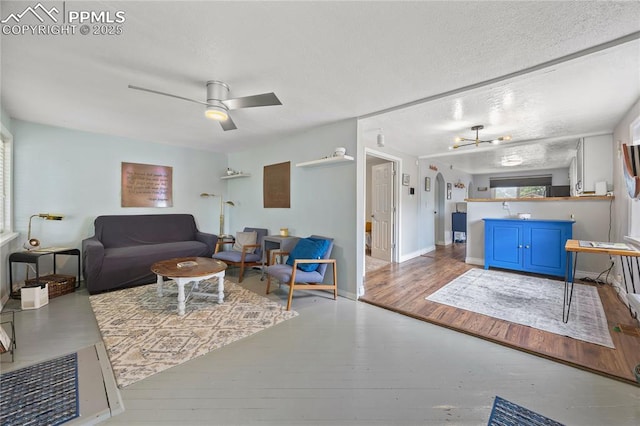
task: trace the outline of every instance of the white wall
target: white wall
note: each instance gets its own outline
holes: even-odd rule
[[[226,186],[219,178],[226,168],[226,156],[198,150],[186,149],[168,145],[152,143],[14,120],[13,129],[15,158],[14,169],[14,207],[16,231],[20,232],[20,245],[26,238],[29,215],[50,212],[66,215],[63,221],[46,221],[34,218],[32,222],[32,235],[40,238],[42,246],[62,246],[80,248],[82,239],[93,235],[93,221],[96,216],[111,214],[153,214],[192,213],[200,230],[213,233],[218,233],[218,204],[198,196],[203,192],[220,193]],[[121,162],[128,162],[161,165],[173,167],[173,208],[122,208],[120,199],[121,179]],[[75,259],[70,258],[64,265],[63,273],[74,273]],[[17,272],[23,273],[24,269],[15,267]]]
[[[623,175],[622,163],[623,159],[620,148],[623,143],[628,144],[633,142],[633,138],[630,126],[640,119],[640,98],[630,109],[621,120],[614,130],[612,147],[614,168],[613,177],[615,201],[613,207],[613,213],[615,218],[613,228],[613,241],[624,241],[625,236],[632,235],[640,239],[640,226],[634,228],[631,224],[634,218],[636,224],[640,223],[640,200],[636,199],[632,200],[628,195]],[[620,298],[627,303],[626,292],[623,282],[616,280],[615,284],[619,294],[623,296]],[[622,274],[622,269],[618,258],[616,260],[615,275],[616,277]],[[636,293],[640,292],[640,289],[637,284],[640,280],[640,272],[636,271],[635,279],[636,285]]]
[[[630,109],[621,120],[614,130],[612,147],[613,155],[614,171],[613,176],[615,201],[614,206],[614,212],[616,219],[614,223],[614,236],[616,241],[622,241],[625,235],[629,235],[630,231],[630,218],[631,213],[640,214],[640,201],[631,199],[628,195],[624,179],[622,164],[623,158],[620,150],[622,144],[629,144],[633,142],[630,127],[632,123],[640,118],[640,98]],[[640,235],[640,229],[638,229],[638,235]]]
[[[599,241],[608,241],[608,232],[610,219],[609,214],[612,200],[589,200],[585,198],[577,200],[547,201],[509,201],[510,208],[512,215],[519,213],[531,213],[533,219],[571,220],[572,214],[576,222],[573,227],[573,239]],[[501,202],[468,202],[467,207],[467,262],[484,265],[484,225],[483,218],[504,218],[509,217],[509,211],[504,209]],[[596,276],[610,266],[608,257],[600,255],[582,255],[578,256],[577,277],[581,277],[580,273],[587,273]]]
[[[271,234],[278,234],[281,227],[287,227],[291,235],[303,237],[315,234],[334,238],[333,256],[338,262],[339,294],[355,299],[357,286],[356,211],[356,161],[308,168],[296,167],[296,163],[311,161],[331,155],[336,147],[346,147],[348,156],[356,156],[357,125],[355,119],[342,121],[294,135],[281,141],[266,143],[263,148],[229,154],[229,167],[251,174],[250,178],[228,179],[229,198],[237,205],[227,210],[228,230],[233,233],[241,230],[246,226],[268,228]],[[291,208],[263,208],[263,166],[291,161]]]
[[[549,169],[530,171],[521,171],[501,173],[483,174],[475,174],[472,176],[473,182],[473,186],[470,190],[470,198],[491,198],[490,183],[490,178],[520,176],[529,176],[552,175],[552,185],[570,185],[569,174],[569,167],[566,168]],[[478,191],[477,187],[485,187],[489,189],[486,191]]]
[[[469,183],[473,178],[469,174],[451,167],[450,165],[429,159],[420,159],[420,182],[416,190],[420,197],[420,208],[419,219],[422,231],[421,236],[422,247],[430,251],[435,248],[435,244],[451,244],[453,240],[452,227],[452,213],[456,211],[456,202],[463,202],[468,197]],[[444,231],[444,241],[435,241],[434,235],[435,223],[435,218],[434,209],[437,210],[436,206],[435,193],[436,177],[438,173],[442,174],[445,182],[444,195]],[[424,191],[424,177],[430,177],[431,181],[431,191]],[[452,183],[452,188],[451,199],[446,199],[446,183]],[[453,185],[459,182],[464,184],[465,188],[457,188]],[[429,168],[429,166],[435,166],[437,171]]]

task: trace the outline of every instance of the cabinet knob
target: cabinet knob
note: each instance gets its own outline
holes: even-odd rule
[[[531,247],[529,245],[525,245],[525,249],[529,249]]]
[[[522,245],[518,245],[518,248],[522,248],[523,246]]]

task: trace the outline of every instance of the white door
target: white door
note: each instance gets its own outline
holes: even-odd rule
[[[371,256],[382,260],[391,261],[392,247],[393,211],[393,162],[389,162],[372,166],[372,221]]]

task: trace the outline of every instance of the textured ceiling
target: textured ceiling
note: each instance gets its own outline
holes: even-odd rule
[[[515,72],[640,31],[640,2],[177,2],[66,2],[66,7],[126,12],[122,35],[51,36],[5,35],[1,36],[1,98],[3,107],[13,118],[70,128],[222,152],[243,150],[277,140],[295,131],[368,114]],[[418,114],[395,112],[392,124],[384,124],[388,145],[397,144],[399,150],[418,155],[440,154],[456,133],[470,138],[469,126],[484,123],[486,136],[510,132],[517,141],[564,136],[612,126],[611,122],[638,97],[636,85],[622,94],[616,84],[601,91],[615,90],[619,101],[613,109],[600,109],[597,121],[586,111],[596,107],[587,101],[605,98],[582,97],[574,80],[577,75],[590,74],[587,86],[602,84],[599,75],[592,75],[588,65],[577,69],[540,72],[512,84],[497,84],[491,90],[437,101]],[[200,105],[127,89],[129,83],[204,101],[206,80],[216,79],[229,83],[232,97],[274,91],[284,105],[233,112],[238,130],[223,132],[218,124],[205,119]],[[35,2],[1,2],[0,16],[20,12]],[[549,97],[567,86],[578,105]],[[560,104],[554,114],[545,114],[551,101]],[[608,63],[612,71],[618,71],[617,63]],[[515,106],[505,105],[511,95]],[[370,117],[372,127],[379,117]],[[557,76],[552,85],[546,78]],[[631,55],[637,60],[637,46]]]
[[[635,40],[605,50],[568,61],[541,70],[455,95],[386,113],[362,120],[363,137],[371,146],[381,128],[388,146],[401,146],[403,152],[438,160],[470,173],[486,173],[506,169],[501,163],[505,157],[516,156],[524,160],[521,165],[510,167],[508,171],[568,167],[579,136],[610,133],[623,116],[640,96],[640,41]],[[474,145],[450,150],[456,136],[474,139],[476,133],[469,128],[479,124],[485,125],[479,133],[480,140],[490,140],[505,135],[511,136],[512,140],[498,145],[486,144]]]

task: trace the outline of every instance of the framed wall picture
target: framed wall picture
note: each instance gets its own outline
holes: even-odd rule
[[[410,182],[410,175],[408,174],[404,174],[403,172],[402,177],[402,185],[407,186],[409,186]]]
[[[430,177],[425,177],[425,186],[424,190],[426,191],[430,191],[431,189],[431,181]]]
[[[276,164],[264,166],[263,181],[263,204],[264,208],[290,208],[290,161]]]
[[[451,183],[447,183],[446,197],[447,199],[451,199],[452,197],[452,185]]]

